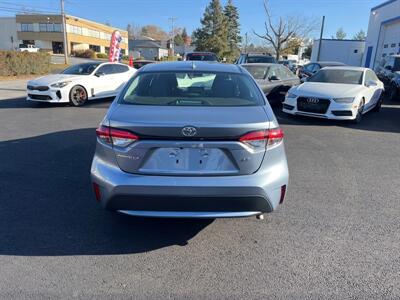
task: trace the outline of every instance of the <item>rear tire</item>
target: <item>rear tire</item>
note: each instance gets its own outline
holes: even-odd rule
[[[75,85],[77,86],[72,87],[69,94],[69,98],[70,104],[76,107],[78,107],[83,105],[86,103],[87,99],[88,98],[87,93],[84,87],[79,85]]]
[[[352,120],[352,123],[357,124],[361,122],[362,117],[364,109],[365,102],[364,98],[363,98],[360,103],[357,111],[357,114],[354,120]]]

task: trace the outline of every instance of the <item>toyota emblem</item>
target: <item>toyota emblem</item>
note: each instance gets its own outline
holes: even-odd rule
[[[319,101],[319,99],[317,98],[307,98],[307,103],[317,104]]]
[[[196,135],[197,133],[197,129],[194,127],[190,126],[186,126],[182,128],[182,131],[181,131],[184,136],[188,137],[192,137]]]

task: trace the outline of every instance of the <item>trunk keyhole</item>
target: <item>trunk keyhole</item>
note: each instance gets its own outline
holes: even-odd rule
[[[202,160],[200,160],[199,163],[202,164]]]

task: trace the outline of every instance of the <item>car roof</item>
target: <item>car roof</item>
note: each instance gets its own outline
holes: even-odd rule
[[[322,66],[344,66],[347,64],[341,63],[343,62],[327,61],[317,61],[319,62],[314,62]]]
[[[177,71],[189,71],[212,72],[240,73],[243,71],[236,65],[232,64],[224,64],[216,62],[204,61],[179,61],[175,62],[163,62],[152,64],[148,64],[144,66],[140,69],[140,72],[154,72]]]
[[[244,67],[247,66],[269,66],[273,65],[277,66],[275,65],[282,66],[278,63],[244,63],[240,65]]]
[[[216,55],[215,53],[206,51],[194,51],[192,52],[187,52],[185,53],[186,55],[191,54],[207,54]]]
[[[343,65],[345,66],[329,66],[322,68],[324,69],[343,70],[347,70],[362,71],[370,69],[368,68],[352,66],[349,66]]]

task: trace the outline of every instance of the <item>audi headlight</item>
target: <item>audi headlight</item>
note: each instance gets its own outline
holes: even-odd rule
[[[354,97],[345,97],[343,98],[334,98],[333,100],[338,103],[353,103],[354,99]]]
[[[299,97],[297,95],[291,92],[288,92],[286,96],[286,98],[294,98]]]
[[[69,84],[71,81],[64,81],[62,82],[58,82],[50,85],[51,87],[62,88]]]

